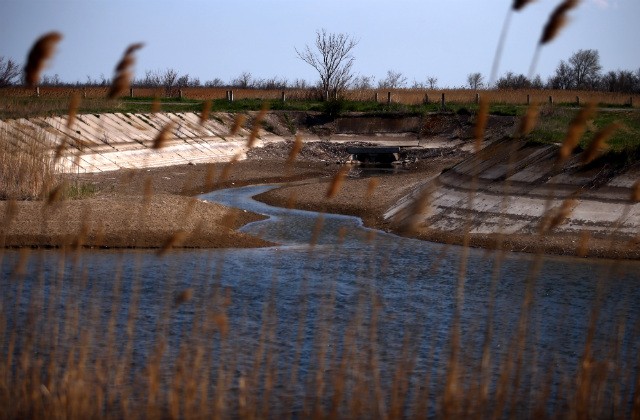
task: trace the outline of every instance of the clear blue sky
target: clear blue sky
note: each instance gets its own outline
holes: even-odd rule
[[[136,75],[142,76],[145,70],[175,69],[180,73],[199,77],[202,82],[217,77],[227,82],[246,71],[256,78],[278,77],[290,80],[299,79],[315,82],[318,76],[313,69],[296,57],[294,48],[313,43],[315,31],[323,27],[332,32],[347,33],[360,40],[355,52],[355,73],[382,79],[390,69],[404,74],[411,85],[414,80],[424,82],[428,76],[436,76],[440,87],[465,86],[468,73],[479,72],[488,78],[502,24],[512,0],[235,0],[231,1],[199,0],[0,0],[0,55],[22,62],[35,39],[42,34],[52,30],[60,31],[64,37],[46,73],[52,75],[57,73],[63,81],[86,81],[86,77],[112,76],[114,66],[130,42],[145,42],[145,47],[137,52]],[[536,71],[546,80],[560,61],[580,49],[598,49],[604,70],[637,70],[640,66],[640,0],[583,0],[580,6],[570,13],[571,21],[554,42],[546,46],[541,53]],[[499,73],[510,71],[527,74],[544,23],[560,0],[537,0],[513,17]]]

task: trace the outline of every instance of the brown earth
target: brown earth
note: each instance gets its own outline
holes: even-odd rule
[[[405,165],[397,167],[392,175],[363,176],[361,167],[337,164],[347,159],[345,145],[323,142],[306,145],[296,162],[288,167],[285,162],[292,143],[287,142],[254,150],[246,160],[228,164],[189,165],[76,176],[66,180],[67,184],[93,189],[88,198],[62,200],[51,203],[32,201],[14,203],[0,202],[0,214],[5,215],[0,237],[6,247],[54,247],[77,246],[113,248],[133,247],[166,249],[173,246],[205,248],[270,246],[266,241],[238,232],[236,228],[263,217],[195,199],[198,194],[221,188],[255,184],[280,183],[281,187],[258,196],[259,200],[275,205],[325,212],[347,214],[361,217],[367,226],[393,232],[402,232],[402,227],[383,219],[383,212],[418,185],[456,164],[468,154],[457,148],[428,150],[413,154]],[[557,235],[545,237],[543,243],[537,236],[511,235],[507,238],[490,235],[466,235],[424,230],[419,234],[409,232],[404,234],[438,242],[518,251],[618,258],[637,258],[638,244],[621,244],[609,239],[591,238],[588,250],[581,249],[579,237]],[[338,193],[330,199],[327,194],[335,176],[348,167]]]

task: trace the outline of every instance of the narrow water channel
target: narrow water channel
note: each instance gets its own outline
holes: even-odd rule
[[[478,368],[485,348],[491,353],[490,382],[494,388],[503,367],[517,355],[520,359],[522,378],[519,384],[525,394],[542,386],[535,381],[550,383],[547,405],[554,409],[567,402],[561,391],[575,377],[585,350],[590,325],[594,333],[590,346],[594,360],[607,361],[628,373],[628,381],[620,382],[613,374],[606,379],[624,399],[633,394],[639,349],[640,303],[640,264],[633,262],[588,261],[572,258],[546,257],[539,262],[535,256],[511,253],[501,254],[409,239],[364,228],[358,218],[275,208],[250,198],[272,187],[263,185],[212,192],[199,198],[267,215],[268,219],[245,226],[242,230],[279,244],[273,248],[175,251],[161,258],[147,251],[84,251],[67,255],[59,251],[30,252],[26,265],[18,263],[25,254],[5,250],[2,261],[2,314],[7,327],[0,331],[2,354],[6,354],[13,332],[19,331],[15,352],[30,344],[27,335],[50,334],[56,327],[55,345],[68,346],[86,326],[97,350],[115,346],[115,355],[124,354],[131,345],[131,377],[143,372],[160,338],[166,346],[168,366],[186,341],[217,355],[213,360],[231,364],[234,377],[249,377],[256,368],[257,354],[279,371],[280,389],[300,403],[289,409],[298,413],[319,368],[327,376],[342,358],[375,360],[376,381],[388,387],[399,364],[411,354],[410,383],[417,383],[431,376],[428,395],[438,395],[450,358],[452,332],[460,330],[460,362],[469,376]],[[38,351],[45,354],[49,351],[45,340]],[[69,329],[71,320],[87,323]],[[286,381],[295,369],[295,385]],[[283,404],[282,395],[274,398],[273,405]],[[224,328],[216,319],[224,313]]]

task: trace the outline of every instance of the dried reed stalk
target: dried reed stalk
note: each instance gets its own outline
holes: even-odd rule
[[[579,257],[586,257],[588,253],[589,249],[589,242],[591,238],[591,235],[589,231],[583,231],[580,237],[576,254]]]
[[[181,305],[191,300],[193,296],[193,289],[191,288],[187,288],[179,293],[175,298],[174,300],[174,304],[176,307]]]
[[[539,108],[538,104],[532,104],[528,107],[527,111],[520,121],[517,132],[517,137],[521,138],[526,136],[534,129],[538,119],[539,113]]]
[[[205,122],[209,119],[209,115],[211,108],[212,104],[210,100],[208,100],[203,102],[203,106],[199,121],[200,125],[204,125]]]
[[[379,185],[379,179],[374,177],[370,179],[367,185],[367,189],[365,197],[368,201],[372,197],[375,191],[375,190]]]
[[[606,143],[609,139],[621,126],[621,123],[615,122],[610,124],[601,130],[596,134],[586,150],[582,156],[582,163],[587,164],[594,160],[601,153],[604,148]]]
[[[569,198],[564,200],[560,206],[554,209],[550,210],[546,216],[542,220],[540,224],[540,232],[543,234],[548,232],[565,222],[565,221],[572,212],[577,204],[577,200],[573,198]]]
[[[47,194],[47,198],[46,202],[47,206],[53,205],[54,204],[59,201],[63,198],[63,192],[66,186],[67,185],[63,182],[55,187]]]
[[[57,145],[55,150],[54,157],[54,162],[58,161],[62,156],[62,155],[66,149],[67,145],[66,137],[63,137],[59,145]]]
[[[481,150],[488,119],[489,113],[489,102],[484,96],[480,100],[478,113],[477,113],[474,131],[475,144],[474,145],[475,152],[477,153]]]
[[[216,171],[215,163],[214,165],[213,163],[208,165],[205,173],[205,177],[204,181],[205,189],[208,190],[213,189]]]
[[[330,199],[334,198],[340,189],[349,170],[349,167],[343,167],[336,173],[332,180],[326,193],[326,198]]]
[[[157,254],[159,256],[163,256],[170,250],[175,247],[179,246],[184,242],[187,237],[187,232],[183,230],[179,230],[174,233],[169,237],[158,251]]]
[[[393,219],[400,224],[400,231],[403,233],[410,233],[415,232],[423,221],[429,209],[430,202],[436,187],[432,184],[430,184],[426,187],[421,189],[419,193],[407,208],[399,212]]]
[[[578,144],[585,130],[587,122],[595,115],[596,108],[594,103],[589,103],[579,111],[575,118],[571,122],[567,134],[559,151],[558,162],[560,164],[566,161]]]
[[[314,228],[313,228],[311,237],[309,243],[312,247],[316,245],[321,232],[324,225],[324,218],[323,214],[319,214],[314,224]]]
[[[224,313],[220,313],[213,315],[211,318],[212,323],[214,324],[223,338],[226,337],[229,328],[228,323],[228,318],[226,314]]]
[[[247,117],[243,114],[237,114],[234,120],[234,123],[230,130],[229,135],[230,136],[235,136],[238,132],[244,123]]]
[[[68,113],[67,123],[66,125],[68,129],[71,129],[76,117],[80,102],[80,95],[77,93],[75,93],[70,96],[69,102]]]
[[[294,144],[293,144],[286,162],[288,164],[286,165],[291,165],[295,160],[300,152],[303,146],[302,136],[298,135],[295,136]]]
[[[544,28],[540,40],[540,45],[546,44],[552,41],[558,34],[562,28],[566,25],[567,21],[566,13],[579,5],[580,0],[565,0],[555,8]]]
[[[296,192],[295,191],[291,191],[287,197],[286,208],[291,209],[293,209],[295,206],[297,202],[298,196]]]
[[[51,58],[54,53],[56,44],[62,39],[62,35],[58,32],[51,32],[42,36],[35,42],[30,51],[27,58],[27,63],[25,67],[25,82],[29,87],[33,87],[38,84],[41,71],[45,66],[46,62]]]
[[[228,180],[230,175],[231,170],[234,164],[239,160],[240,156],[239,154],[236,154],[225,165],[222,169],[221,172],[219,179],[219,183],[222,183]]]
[[[640,202],[640,180],[636,182],[635,182],[632,188],[631,201],[635,203]]]
[[[263,120],[266,115],[268,108],[267,104],[264,104],[256,117],[253,122],[252,128],[246,147],[250,149],[255,145],[255,141],[259,136],[259,131]]]
[[[170,122],[164,126],[154,140],[152,147],[152,149],[157,150],[161,149],[169,138],[172,130],[175,124],[174,122]]]
[[[151,112],[154,114],[155,114],[161,111],[161,101],[159,97],[160,96],[155,95],[152,102],[151,108]]]
[[[122,58],[115,68],[115,75],[111,86],[108,92],[107,97],[111,99],[115,98],[125,93],[129,87],[132,79],[132,73],[131,68],[135,62],[134,52],[143,47],[144,43],[136,43],[130,45],[126,50]]]

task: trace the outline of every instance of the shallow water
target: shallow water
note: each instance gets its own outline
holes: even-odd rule
[[[584,352],[591,316],[596,314],[592,347],[595,360],[613,360],[634,377],[639,349],[637,328],[640,324],[640,263],[596,261],[511,253],[504,254],[424,242],[366,229],[357,218],[276,208],[255,201],[250,198],[272,187],[257,186],[212,192],[200,198],[271,216],[267,220],[251,223],[241,230],[280,244],[268,249],[180,250],[161,257],[150,251],[84,251],[66,254],[62,251],[4,252],[1,266],[2,312],[7,325],[1,341],[4,354],[12,332],[20,331],[16,351],[28,347],[31,334],[41,337],[58,328],[55,344],[65,347],[77,343],[82,331],[88,330],[93,346],[116,356],[125,353],[127,344],[132,344],[131,375],[142,372],[160,339],[166,343],[168,366],[184,343],[198,343],[221,359],[231,357],[237,377],[250,376],[262,348],[285,377],[297,366],[298,385],[281,385],[302,402],[319,363],[317,354],[326,354],[326,360],[339,360],[348,351],[346,342],[353,332],[357,337],[355,347],[367,354],[375,352],[381,383],[388,384],[399,361],[408,353],[413,354],[412,383],[429,374],[442,378],[449,360],[451,335],[458,324],[461,334],[460,358],[470,374],[477,368],[485,346],[491,349],[492,361],[491,375],[494,386],[500,369],[515,352],[522,351],[523,392],[532,392],[540,378],[551,378],[550,408],[560,407],[565,397],[559,392],[574,375]],[[224,343],[214,326],[207,329],[213,314],[226,313],[230,334]],[[622,383],[618,392],[626,399],[633,391],[632,380]],[[192,298],[182,304],[180,292],[191,289]],[[44,341],[37,350],[45,355],[52,343]],[[442,383],[435,380],[431,386],[435,395]],[[454,322],[461,301],[460,323]],[[529,289],[531,305],[524,304]],[[490,325],[491,340],[485,339]],[[302,407],[289,407],[295,413]]]

